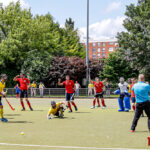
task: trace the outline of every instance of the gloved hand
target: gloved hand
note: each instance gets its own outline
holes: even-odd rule
[[[48,116],[47,115],[47,119],[54,119],[52,117]]]
[[[5,93],[4,91],[1,93],[3,97],[5,97],[7,93],[7,90]]]

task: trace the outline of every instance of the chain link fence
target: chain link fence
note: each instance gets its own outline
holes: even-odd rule
[[[56,97],[65,97],[66,92],[65,89],[66,88],[45,88],[42,90],[39,89],[39,88],[35,88],[33,89],[29,89],[28,92],[28,96],[31,97],[45,97],[49,98]],[[79,96],[80,98],[84,97],[82,98],[86,97],[84,98],[89,97],[93,97],[94,95],[94,91],[93,89],[91,94],[87,88],[80,88],[79,91]],[[14,88],[8,88],[4,90],[7,90],[7,96],[10,97],[16,97],[16,89]],[[104,91],[104,97],[116,97],[116,95],[113,95],[113,91],[117,90],[115,89],[112,89]],[[77,95],[74,96],[78,97]]]

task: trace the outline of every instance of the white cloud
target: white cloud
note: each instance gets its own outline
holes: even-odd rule
[[[99,22],[94,23],[89,26],[89,37],[94,40],[106,39],[114,37],[116,37],[117,33],[125,30],[123,26],[123,20],[126,18],[124,17],[117,17],[113,19],[111,18],[105,19]],[[81,38],[81,41],[85,39],[86,35],[86,27],[84,27],[79,29],[79,34]]]
[[[114,2],[110,3],[104,11],[104,13],[109,13],[113,11],[113,10],[117,10],[121,8],[121,2],[119,0],[118,2]]]
[[[8,5],[9,5],[10,2],[15,2],[15,3],[19,0],[0,0],[0,3],[2,3],[4,7]],[[21,7],[24,8],[29,8],[29,4],[24,1],[25,0],[20,0]]]

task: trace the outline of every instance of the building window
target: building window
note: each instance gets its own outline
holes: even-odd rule
[[[97,52],[100,52],[100,48],[99,49],[98,47]]]
[[[105,42],[103,42],[103,47],[105,47]]]
[[[95,47],[94,49],[93,47],[92,52],[95,53],[96,51]]]
[[[112,48],[111,46],[109,49],[110,52],[114,50],[113,46]]]
[[[102,51],[105,51],[105,48],[103,48]]]
[[[99,54],[98,52],[97,57],[100,57],[100,53]]]
[[[105,58],[105,53],[102,54],[103,58]]]
[[[115,43],[113,42],[109,42],[109,45],[113,45]]]
[[[115,46],[118,46],[119,45],[117,41],[115,44]]]
[[[96,55],[94,54],[91,56],[94,58],[96,58]]]
[[[100,42],[99,43],[98,41],[97,46],[100,47]]]
[[[97,45],[94,43],[92,43],[92,46],[95,47]]]

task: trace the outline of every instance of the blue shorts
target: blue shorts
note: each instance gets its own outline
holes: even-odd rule
[[[0,102],[0,106],[2,106],[2,102],[1,101],[2,101],[2,97],[0,97]]]
[[[66,93],[66,101],[69,101],[74,100],[74,96],[72,95],[75,93]]]
[[[135,97],[132,97],[132,103],[135,103],[136,101]]]

